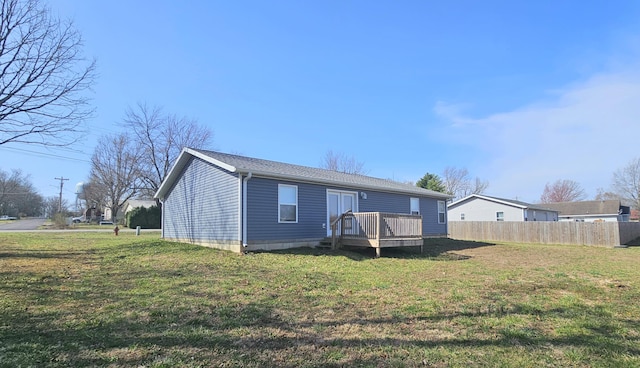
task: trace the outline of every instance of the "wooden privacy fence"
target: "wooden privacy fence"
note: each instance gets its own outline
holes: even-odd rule
[[[452,221],[448,223],[449,238],[463,240],[551,244],[566,244],[612,246],[622,245],[640,237],[640,223],[634,222],[549,222],[545,221],[529,222]]]

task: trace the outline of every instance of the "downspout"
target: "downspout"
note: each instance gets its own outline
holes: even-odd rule
[[[165,225],[164,221],[165,219],[165,211],[164,200],[163,200],[159,198],[158,200],[161,206],[161,238],[164,239],[165,237]]]
[[[241,245],[242,244],[243,234],[242,227],[243,229],[243,220],[242,222],[243,214],[243,175],[240,173],[238,177],[239,179],[238,184],[238,188],[237,205],[238,203],[237,212],[238,225],[237,230],[237,238]]]
[[[248,245],[247,240],[247,185],[248,180],[252,178],[252,174],[250,171],[242,181],[243,182],[242,189],[242,245],[245,249]]]
[[[447,199],[446,198],[444,202],[445,204],[445,233],[448,239],[450,237],[449,228],[449,222],[448,215],[449,217],[448,208],[448,202],[451,201],[451,198]],[[423,231],[424,233],[424,228]]]

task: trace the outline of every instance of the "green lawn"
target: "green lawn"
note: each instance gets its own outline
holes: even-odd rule
[[[358,252],[302,249],[282,252],[239,255],[196,246],[159,241],[157,233],[125,233],[117,237],[110,233],[54,232],[50,233],[0,233],[0,367],[138,366],[151,367],[355,367],[547,367],[565,366],[640,367],[640,248],[617,249],[573,246],[499,245],[443,240],[428,240],[425,255],[399,250],[385,250],[381,259],[375,259],[373,250]]]

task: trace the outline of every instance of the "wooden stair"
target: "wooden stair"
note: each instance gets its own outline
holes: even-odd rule
[[[329,237],[324,237],[326,238],[322,239],[316,247],[316,248],[327,249],[331,249],[331,238]]]

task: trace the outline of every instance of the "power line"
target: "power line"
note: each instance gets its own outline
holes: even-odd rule
[[[29,150],[11,147],[1,147],[4,149],[15,151],[20,153],[24,153],[45,157],[56,158],[81,162],[90,163],[91,161],[89,160],[58,155],[50,153],[47,153]]]

